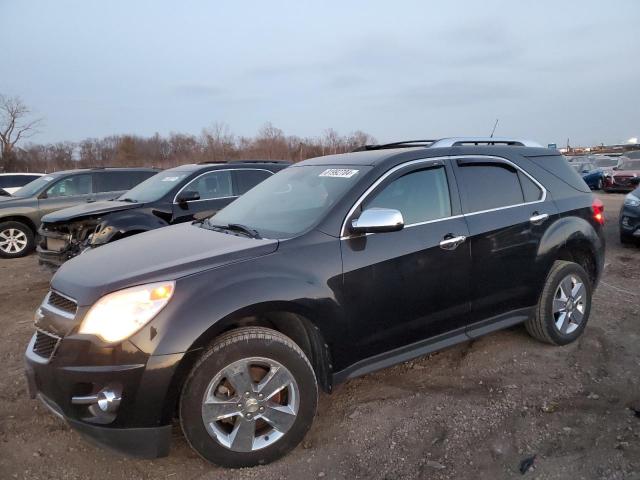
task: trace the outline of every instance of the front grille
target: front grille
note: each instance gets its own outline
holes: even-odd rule
[[[75,315],[77,310],[77,305],[74,301],[63,296],[52,290],[51,289],[47,302],[48,304],[58,309],[71,314]]]
[[[57,348],[61,338],[55,335],[40,329],[36,329],[36,338],[33,347],[33,352],[42,357],[49,360],[53,357]]]

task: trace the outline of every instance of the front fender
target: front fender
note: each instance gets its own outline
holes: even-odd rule
[[[99,246],[126,235],[130,232],[141,232],[151,230],[169,225],[166,221],[154,215],[139,211],[133,210],[132,211],[116,212],[104,216],[96,228],[96,231],[91,238],[90,243],[91,246]]]

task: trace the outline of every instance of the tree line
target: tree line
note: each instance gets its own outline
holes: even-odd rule
[[[153,166],[161,168],[168,168],[182,164],[209,161],[233,161],[255,159],[299,161],[318,156],[348,152],[362,145],[375,143],[375,138],[359,130],[345,136],[332,129],[326,129],[319,137],[303,137],[288,135],[270,123],[266,123],[254,137],[236,136],[225,123],[216,123],[204,129],[199,135],[174,133],[165,136],[157,133],[150,137],[134,135],[114,135],[101,138],[89,138],[79,142],[33,143],[24,143],[25,139],[37,132],[42,123],[40,119],[30,119],[30,111],[18,97],[9,98],[0,96],[0,172],[20,171],[49,172],[66,169],[111,166]]]

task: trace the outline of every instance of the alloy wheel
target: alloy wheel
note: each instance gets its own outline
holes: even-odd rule
[[[202,419],[209,435],[229,450],[240,452],[250,452],[259,450],[273,444],[289,431],[295,422],[299,406],[299,390],[295,379],[288,369],[274,360],[261,357],[249,357],[232,363],[221,370],[211,381],[205,391],[202,406]]]
[[[566,276],[559,284],[556,290],[553,301],[553,314],[556,327],[561,333],[566,335],[572,333],[579,327],[583,320],[586,306],[586,299],[587,291],[581,279],[575,275],[571,274]]]
[[[22,252],[26,248],[28,241],[26,234],[21,230],[14,228],[9,228],[0,232],[0,250],[9,254],[16,254]]]

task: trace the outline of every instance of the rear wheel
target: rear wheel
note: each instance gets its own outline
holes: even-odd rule
[[[316,410],[318,391],[314,371],[305,354],[291,339],[273,330],[257,327],[248,327],[234,330],[218,338],[195,365],[182,391],[180,406],[180,417],[183,431],[190,445],[206,460],[227,467],[245,467],[268,463],[282,457],[300,442],[310,427]]]
[[[24,256],[30,253],[35,248],[35,238],[31,229],[26,225],[20,222],[12,221],[0,223],[0,257],[5,258],[16,258]]]
[[[556,345],[564,345],[574,341],[582,334],[589,318],[591,304],[592,288],[589,276],[581,266],[575,263],[566,261],[556,261],[550,271],[538,303],[535,316],[526,322],[526,329],[533,337],[544,342]]]

